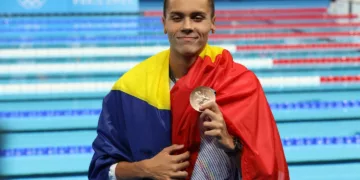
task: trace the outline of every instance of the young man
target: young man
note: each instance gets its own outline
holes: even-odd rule
[[[207,45],[209,32],[215,33],[214,0],[165,0],[163,21],[164,27],[164,33],[168,35],[171,49],[159,53],[142,62],[122,76],[115,84],[112,90],[104,99],[98,126],[98,135],[93,144],[95,153],[91,162],[89,170],[89,179],[191,179],[195,180],[210,179],[244,179],[248,180],[259,179],[276,180],[289,179],[288,169],[277,128],[259,81],[253,73],[241,65],[234,63],[230,53],[226,50],[219,47],[215,47]],[[192,91],[201,86],[209,87],[216,91],[216,101],[208,102],[200,107],[200,113],[191,107],[189,98]]]

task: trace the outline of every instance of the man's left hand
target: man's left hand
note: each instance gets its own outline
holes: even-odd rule
[[[202,111],[201,115],[200,116],[200,122],[203,122],[203,125],[205,129],[204,135],[213,137],[217,138],[218,142],[224,150],[231,150],[235,149],[235,147],[232,136],[228,133],[227,127],[223,117],[223,115],[219,107],[215,101],[211,101],[204,104],[200,107],[200,111]]]

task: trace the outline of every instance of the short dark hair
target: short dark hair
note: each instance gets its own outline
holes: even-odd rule
[[[214,0],[208,0],[209,5],[211,9],[211,17],[214,17],[215,13],[215,9]],[[163,7],[163,16],[166,17],[166,13],[168,5],[168,0],[164,0]]]

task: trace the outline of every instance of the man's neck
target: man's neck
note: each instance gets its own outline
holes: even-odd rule
[[[195,62],[198,57],[198,54],[197,54],[193,56],[185,56],[179,55],[176,53],[170,52],[170,67],[172,72],[175,77],[176,78],[178,79],[184,76],[188,71],[188,70],[193,63]]]

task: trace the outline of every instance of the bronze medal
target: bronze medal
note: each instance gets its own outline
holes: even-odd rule
[[[191,105],[195,110],[200,112],[199,107],[200,109],[200,106],[210,101],[214,101],[216,100],[215,91],[209,87],[201,86],[193,90],[191,94],[190,95],[190,103]]]

